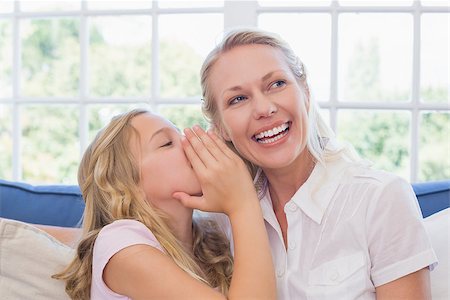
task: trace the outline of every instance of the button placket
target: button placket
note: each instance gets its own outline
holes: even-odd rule
[[[296,247],[296,242],[295,241],[291,241],[287,243],[289,243],[289,248],[290,250],[294,250]]]
[[[333,269],[329,271],[328,276],[328,277],[331,281],[336,282],[339,278],[339,274],[338,270],[334,269]]]
[[[285,272],[285,270],[281,268],[277,270],[277,277],[281,277],[280,278],[284,276]]]
[[[295,202],[291,201],[292,202],[288,203],[285,209],[285,211],[288,221],[288,225],[289,223],[289,219],[293,220],[291,219],[294,217],[292,216],[297,214],[299,208]],[[297,245],[296,241],[295,241],[294,237],[289,234],[289,229],[288,231],[288,250],[292,250],[296,249]]]

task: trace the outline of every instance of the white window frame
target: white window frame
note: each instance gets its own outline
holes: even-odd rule
[[[112,10],[89,10],[86,1],[82,0],[80,10],[64,12],[54,12],[48,13],[42,12],[20,12],[19,1],[15,1],[13,13],[7,14],[0,14],[0,19],[12,19],[13,70],[12,87],[12,98],[0,98],[0,104],[12,104],[13,180],[18,180],[22,179],[20,154],[21,144],[20,111],[19,106],[25,104],[75,104],[79,106],[80,121],[79,130],[81,154],[88,145],[88,123],[86,106],[90,104],[121,103],[127,104],[149,102],[152,109],[157,110],[159,105],[184,104],[199,104],[199,97],[169,99],[159,96],[159,55],[158,16],[166,14],[217,13],[223,13],[225,30],[235,27],[244,26],[257,26],[257,18],[260,13],[327,13],[331,15],[330,99],[326,102],[320,102],[320,107],[330,110],[330,126],[336,131],[337,119],[337,113],[339,109],[362,109],[395,110],[407,111],[411,113],[410,156],[410,182],[416,182],[418,173],[418,160],[420,115],[421,111],[450,111],[450,103],[424,103],[420,101],[420,49],[421,17],[422,13],[446,13],[450,11],[448,6],[424,6],[418,1],[414,1],[411,6],[341,6],[337,1],[333,1],[329,6],[260,7],[257,1],[234,1],[226,0],[223,7],[197,8],[159,8],[156,1],[150,9]],[[411,101],[398,103],[392,102],[343,102],[338,100],[338,21],[340,14],[349,12],[382,13],[410,13],[413,17],[413,43],[412,94]],[[151,91],[147,97],[133,97],[108,99],[91,97],[88,93],[88,77],[87,66],[89,62],[88,51],[89,41],[88,18],[94,16],[109,15],[135,15],[135,14],[152,16],[152,74]],[[20,24],[19,20],[31,18],[51,18],[54,17],[80,17],[79,37],[80,41],[80,83],[78,96],[70,98],[50,97],[29,98],[20,95],[20,72],[21,66],[20,53]]]

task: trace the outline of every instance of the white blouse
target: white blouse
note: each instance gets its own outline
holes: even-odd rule
[[[375,170],[342,160],[322,164],[318,163],[307,180],[284,207],[288,225],[287,239],[288,243],[286,250],[279,224],[274,213],[268,189],[264,187],[261,200],[261,205],[270,242],[277,278],[278,299],[376,299],[374,288],[426,267],[433,268],[437,260],[424,227],[421,213],[417,200],[410,184],[393,174]],[[230,236],[231,232],[229,225],[225,225]]]

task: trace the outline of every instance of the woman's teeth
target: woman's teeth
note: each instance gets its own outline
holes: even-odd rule
[[[255,136],[256,141],[260,143],[264,143],[265,144],[274,142],[279,139],[286,135],[289,128],[288,122],[283,124],[266,131],[264,131],[256,135]]]

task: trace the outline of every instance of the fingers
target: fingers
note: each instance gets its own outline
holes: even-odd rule
[[[212,130],[209,130],[207,133],[210,138],[214,141],[216,145],[227,157],[231,158],[237,155],[226,145],[224,141],[217,136]]]
[[[192,147],[205,166],[211,166],[217,162],[221,160],[226,156],[216,144],[205,131],[198,126],[194,126],[193,129],[188,129],[190,128],[184,130],[186,137],[189,141]]]
[[[178,199],[183,205],[184,206],[188,208],[195,209],[206,210],[204,198],[202,197],[190,196],[189,194],[182,192],[176,192],[172,195],[174,199]]]
[[[185,135],[191,146],[200,160],[202,161],[205,166],[216,160],[214,156],[212,154],[208,149],[202,140],[195,134],[193,130],[188,128],[184,130]]]
[[[196,152],[187,138],[182,138],[181,140],[183,148],[187,157],[189,160],[194,170],[197,174],[202,174],[206,168],[205,164],[203,162],[197,154]]]
[[[221,148],[216,142],[210,135],[210,134],[205,132],[202,128],[198,126],[193,126],[193,130],[203,143],[204,145],[215,159],[218,160],[222,157],[223,157],[224,153]]]

